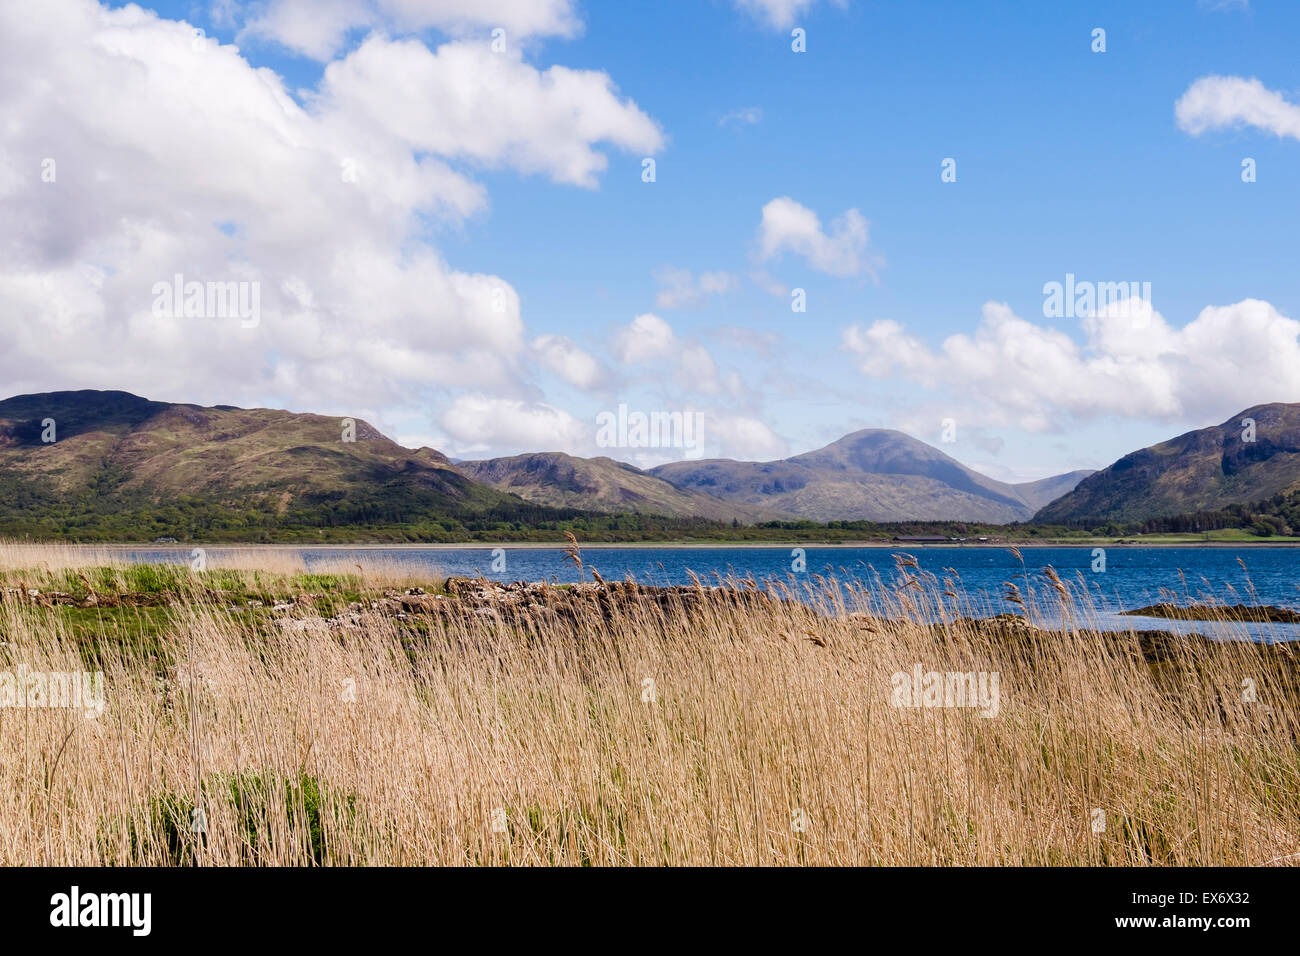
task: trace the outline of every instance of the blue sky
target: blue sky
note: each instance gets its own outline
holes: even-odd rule
[[[255,185],[258,165],[285,163],[285,135],[259,145],[264,103],[220,107],[250,166],[237,184],[161,148],[142,162],[137,194],[164,171],[174,194],[162,214],[127,194],[106,206],[99,242],[30,266],[33,276],[79,263],[112,276],[172,274],[165,257],[117,262],[127,222],[214,218],[213,196],[232,195],[228,234],[175,260],[211,271],[225,261],[292,297],[270,302],[259,330],[205,330],[193,346],[109,367],[25,363],[16,378],[32,388],[117,385],[163,399],[263,404],[368,417],[400,440],[469,458],[551,448],[650,463],[682,456],[673,449],[594,448],[595,415],[613,407],[703,413],[707,455],[768,458],[812,449],[858,427],[898,427],[997,477],[1023,479],[1108,463],[1128,451],[1267,401],[1300,401],[1300,278],[1293,235],[1300,185],[1300,78],[1294,53],[1300,15],[1296,3],[976,3],[763,0],[678,3],[538,1],[554,22],[527,22],[514,0],[484,0],[472,18],[453,0],[362,0],[337,16],[352,27],[324,50],[313,28],[334,13],[278,21],[270,4],[154,3],[159,20],[185,20],[224,46],[223,71],[262,67],[277,75],[315,133],[329,121],[329,149],[367,127],[380,100],[393,109],[382,130],[404,163],[430,157],[479,191],[478,202],[455,213],[384,207],[373,248],[397,261],[431,254],[450,275],[495,276],[513,291],[509,327],[466,346],[455,338],[466,313],[429,320],[438,333],[399,356],[422,318],[409,301],[441,294],[440,273],[376,278],[377,314],[393,315],[354,332],[364,345],[393,339],[382,358],[349,356],[333,338],[367,302],[327,288],[346,249],[347,208],[312,257],[282,255],[285,208]],[[526,136],[480,121],[494,141],[467,155],[440,140],[440,91],[401,90],[427,55],[490,44],[495,12],[520,71],[575,70],[608,77],[614,108],[587,88],[569,104],[581,149],[606,157],[584,185],[564,180],[550,145],[576,134],[539,123]],[[150,32],[128,55],[200,117],[236,85],[185,70],[187,93],[166,77],[175,38],[151,18],[101,21],[88,0],[56,0],[91,56],[103,56],[103,30]],[[1073,273],[1082,281],[1149,283],[1155,316],[1143,321],[1045,317],[1043,286]],[[75,156],[124,155],[92,118],[71,112],[55,116],[43,142],[62,136]],[[139,329],[129,296],[105,296],[85,320]],[[365,43],[376,53],[368,72],[349,67]],[[791,311],[791,288],[806,290],[807,312]],[[806,52],[791,51],[792,28],[806,30]],[[943,159],[956,160],[956,182],[940,181]],[[452,88],[489,82],[470,68]],[[642,181],[643,157],[654,156],[656,181]],[[954,422],[956,441],[941,444],[942,420]],[[1242,182],[1244,158],[1255,160],[1256,181]],[[1093,29],[1105,29],[1105,52],[1093,52]],[[360,186],[384,174],[371,163]],[[703,273],[719,291],[697,289]]]

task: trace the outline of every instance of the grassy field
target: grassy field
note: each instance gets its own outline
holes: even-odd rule
[[[762,593],[750,582],[662,591],[612,584],[522,588],[418,578],[394,567],[342,565],[308,574],[289,552],[251,552],[215,569],[124,565],[84,549],[3,547],[0,559],[0,865],[672,865],[695,864],[1066,865],[1280,865],[1300,862],[1300,665],[1289,647],[1092,631],[1087,606],[1068,583],[1044,579],[1042,592],[1076,623],[1065,633],[1038,631],[1023,617],[978,621],[954,582],[921,575],[905,556],[897,559],[909,580],[880,597],[816,578],[805,593]],[[4,678],[103,671],[103,709],[17,705],[4,697]],[[899,688],[934,671],[941,679],[910,699]]]
[[[1229,528],[1197,533],[1160,533],[1129,536],[1121,539],[1144,545],[1224,543],[1222,544],[1249,545],[1260,544],[1275,545],[1300,544],[1300,538],[1275,534],[1261,535],[1247,529]],[[1108,542],[1112,543],[1117,539],[1111,538],[1092,538],[1088,541],[1103,544]],[[1063,543],[1074,543],[1076,539],[1062,538]]]

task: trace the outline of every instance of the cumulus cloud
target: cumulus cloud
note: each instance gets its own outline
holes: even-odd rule
[[[691,344],[682,349],[679,359],[680,374],[682,381],[697,390],[711,395],[721,390],[718,366],[707,348],[699,344]]]
[[[586,390],[601,388],[607,384],[610,378],[608,370],[591,354],[566,337],[555,335],[542,335],[531,343],[540,363],[563,380],[576,387]]]
[[[986,424],[1014,425],[1034,431],[1060,429],[1073,420],[1109,415],[1126,420],[1214,422],[1260,401],[1294,401],[1300,394],[1300,322],[1282,315],[1270,303],[1249,298],[1233,305],[1206,308],[1182,329],[1172,326],[1156,310],[1141,311],[1135,321],[1132,307],[1118,304],[1082,320],[1085,341],[1081,346],[1061,329],[1038,325],[1017,317],[1005,303],[987,303],[975,333],[951,335],[935,350],[894,321],[884,320],[844,330],[843,345],[858,356],[863,373],[878,378],[896,374],[930,388],[944,387],[979,411]]]
[[[740,284],[734,275],[725,271],[705,271],[696,276],[688,269],[666,266],[654,272],[654,277],[661,287],[656,296],[656,305],[662,308],[679,308],[699,305],[712,295],[719,295],[736,290]]]
[[[574,35],[580,27],[573,0],[270,0],[245,26],[239,37],[266,38],[311,58],[323,61],[331,59],[354,31],[382,30],[392,33],[416,33],[433,28],[453,34],[498,27],[506,31],[506,48],[531,36]]]
[[[323,118],[359,138],[377,137],[406,149],[546,175],[557,181],[592,188],[609,161],[594,145],[605,141],[621,149],[651,154],[663,146],[663,136],[657,125],[631,101],[622,100],[607,73],[553,66],[541,72],[515,54],[495,54],[485,43],[448,43],[433,51],[417,40],[394,41],[378,36],[367,39],[357,50],[326,68],[320,93],[314,100]]]
[[[1281,93],[1268,89],[1257,79],[1212,75],[1197,79],[1175,103],[1175,114],[1179,127],[1191,135],[1199,135],[1207,131],[1232,127],[1249,126],[1270,132],[1279,137],[1300,138],[1300,106],[1287,100]]]
[[[714,445],[717,456],[740,460],[763,461],[773,460],[786,456],[790,450],[788,442],[774,433],[762,420],[751,416],[741,415],[715,414],[708,419],[712,430],[708,436]]]
[[[774,433],[762,420],[753,416],[715,408],[696,409],[664,409],[660,411],[681,411],[702,416],[698,419],[699,427],[694,439],[698,444],[688,455],[684,449],[667,448],[599,449],[596,453],[627,461],[639,468],[648,469],[670,461],[706,458],[728,458],[738,460],[771,460],[783,457],[789,452],[789,443]]]
[[[795,25],[797,19],[816,4],[817,0],[735,0],[736,6],[766,25],[776,29],[786,29]],[[846,0],[832,0],[833,5],[841,7],[846,6]]]
[[[851,208],[834,220],[829,231],[825,231],[816,213],[787,196],[770,200],[763,208],[757,240],[759,261],[767,262],[789,252],[802,257],[810,268],[829,275],[846,277],[865,272],[873,275],[878,259],[868,252],[868,222],[856,208]]]
[[[589,186],[606,164],[595,143],[650,149],[659,131],[601,72],[533,68],[511,53],[488,59],[480,44],[449,43],[434,53],[417,42],[376,37],[328,68],[319,88],[300,106],[273,70],[253,68],[234,47],[196,37],[192,28],[131,5],[110,10],[91,0],[47,0],[37,5],[0,4],[0,112],[8,130],[0,140],[0,312],[6,319],[0,370],[12,392],[64,387],[128,388],[161,399],[265,404],[330,412],[372,407],[412,416],[447,399],[448,389],[488,389],[508,398],[527,397],[520,366],[529,349],[518,296],[505,277],[455,269],[428,241],[431,223],[456,223],[486,207],[486,191],[455,163],[492,165]],[[251,327],[223,317],[179,318],[154,314],[155,286],[180,274],[187,281],[257,283],[261,320]],[[581,357],[569,352],[569,374],[582,378]]]
[[[652,313],[636,316],[633,321],[616,332],[613,339],[613,354],[626,366],[651,366],[654,381],[664,385],[665,373],[673,376],[668,380],[678,392],[690,392],[699,395],[728,395],[734,398],[743,396],[745,389],[739,374],[733,370],[722,372],[708,347],[693,339],[679,337],[668,322]]]
[[[636,364],[667,357],[677,352],[678,344],[671,325],[651,312],[635,316],[631,323],[617,332],[614,341],[614,352],[621,362],[628,364]]]
[[[607,447],[596,444],[600,428],[598,416],[578,417],[544,402],[519,399],[505,399],[481,393],[472,393],[459,396],[437,420],[443,435],[429,440],[456,458],[499,456],[542,451],[557,451],[584,457],[607,456],[645,468],[686,457],[684,448]],[[724,457],[745,460],[772,460],[788,453],[789,445],[757,417],[731,410],[678,402],[663,406],[633,399],[625,402],[629,411],[699,414],[699,431],[692,433],[692,442],[698,442],[698,453],[691,457]],[[606,409],[617,417],[617,410]]]
[[[574,454],[585,454],[593,443],[594,425],[581,421],[566,411],[544,403],[501,398],[483,394],[460,395],[441,416],[440,424],[450,438],[450,454],[460,457],[489,452],[502,455],[544,451],[558,451]]]

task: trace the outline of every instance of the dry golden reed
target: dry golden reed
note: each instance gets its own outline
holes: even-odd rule
[[[69,611],[39,606],[26,591],[50,589],[61,574],[113,565],[110,555],[9,548],[0,557],[7,588],[0,614],[0,672],[104,671],[105,708],[98,718],[70,708],[0,707],[0,865],[579,865],[1256,865],[1300,860],[1300,766],[1295,658],[1288,649],[1228,641],[1168,640],[1154,650],[1134,635],[1103,635],[1087,626],[1090,612],[1054,574],[1043,590],[1070,622],[1067,634],[1035,632],[1014,619],[997,628],[972,622],[956,582],[911,578],[901,591],[814,578],[799,595],[791,584],[766,597],[752,582],[603,601],[599,584],[563,606],[519,616],[447,597],[440,613],[385,613],[384,587],[409,571],[337,577],[356,607],[292,601],[296,560],[257,551],[244,580],[284,587],[287,608],[249,607],[197,574],[165,607],[142,610],[137,640],[103,623],[74,629]],[[894,706],[898,674],[997,674],[996,717],[973,706]]]

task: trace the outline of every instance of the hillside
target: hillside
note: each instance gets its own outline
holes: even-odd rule
[[[1074,490],[1039,510],[1035,520],[1047,522],[1137,521],[1158,517],[1220,510],[1233,505],[1253,503],[1300,488],[1300,404],[1273,403],[1245,409],[1221,424],[1185,433],[1162,443],[1130,453],[1107,468],[1082,480]],[[1243,419],[1255,419],[1255,442],[1243,440]]]
[[[897,431],[880,429],[860,430],[816,451],[773,462],[744,462],[725,460],[668,463],[649,472],[684,490],[703,492],[750,506],[771,509],[814,521],[859,520],[882,522],[916,520],[954,520],[1002,523],[1026,520],[1035,512],[1037,491],[1031,488],[1028,499],[1020,486],[1003,483],[975,472],[933,447]],[[1028,484],[1042,488],[1066,487],[1069,475]]]
[[[424,521],[535,509],[516,498],[465,478],[435,449],[404,449],[361,420],[355,421],[355,442],[344,441],[341,418],[274,410],[154,402],[128,393],[83,390],[20,396],[0,401],[0,487],[4,493],[3,524],[11,531],[95,529],[132,513],[149,513],[159,533],[171,533],[172,524],[196,513],[224,527],[298,521],[320,525]],[[41,441],[46,419],[54,419],[55,442]]]
[[[542,505],[620,513],[624,512],[682,517],[694,516],[716,521],[749,523],[784,516],[778,513],[718,498],[698,491],[679,489],[668,482],[631,465],[605,457],[587,459],[555,452],[455,463],[454,468],[473,480]]]

